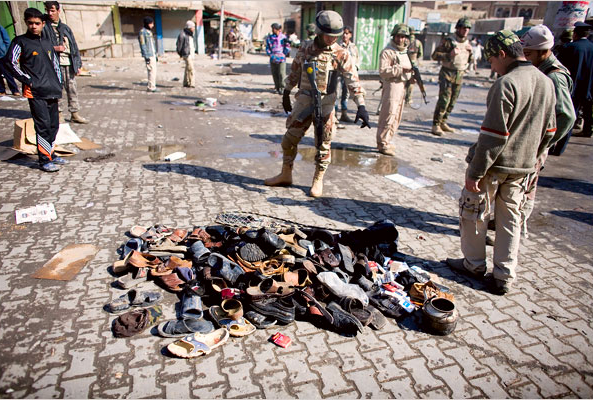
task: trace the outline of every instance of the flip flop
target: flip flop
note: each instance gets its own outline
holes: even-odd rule
[[[133,251],[143,252],[142,251],[142,250],[144,243],[141,238],[132,238],[125,243],[123,249],[123,253],[124,259],[125,259],[127,255]]]
[[[147,230],[147,228],[140,226],[133,226],[129,231],[130,235],[131,235],[136,238],[140,238]]]
[[[158,325],[157,330],[160,336],[165,337],[183,337],[193,333],[200,333],[204,334],[212,332],[214,328],[213,324],[209,321],[201,319],[182,319],[178,320],[171,320],[165,321]]]
[[[172,354],[182,358],[192,358],[208,354],[215,348],[223,344],[228,340],[229,332],[225,329],[221,328],[207,334],[194,333],[172,343],[167,346],[168,351]]]
[[[228,330],[231,336],[240,337],[248,335],[256,331],[256,327],[243,317],[236,320],[230,318],[227,312],[222,309],[223,308],[217,305],[210,307],[209,311],[210,315],[219,326]]]
[[[105,310],[111,313],[119,313],[127,310],[133,307],[141,307],[139,308],[149,307],[158,304],[162,298],[162,294],[158,292],[148,291],[138,291],[133,289],[105,305]]]

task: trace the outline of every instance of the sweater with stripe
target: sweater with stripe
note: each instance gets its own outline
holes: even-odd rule
[[[524,175],[534,172],[537,159],[546,150],[556,131],[555,107],[556,101],[554,86],[551,80],[528,61],[515,61],[507,68],[507,73],[497,80],[490,89],[487,98],[487,109],[477,142],[470,147],[466,160],[468,164],[467,176],[475,181],[484,177],[488,171],[507,174]]]

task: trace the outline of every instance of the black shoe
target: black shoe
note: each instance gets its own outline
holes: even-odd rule
[[[292,301],[292,297],[280,299],[274,301],[266,300],[259,302],[253,302],[251,305],[252,310],[262,315],[276,319],[279,323],[288,324],[294,321],[295,317],[295,306]]]
[[[503,296],[510,292],[512,286],[512,282],[510,281],[505,281],[496,279],[492,277],[488,282],[488,288],[490,292],[491,293],[495,295]]]
[[[344,310],[336,303],[332,301],[328,304],[327,309],[332,314],[333,320],[333,326],[337,332],[346,334],[355,335],[359,332],[363,332],[363,326],[359,320],[353,315],[349,313]]]
[[[465,267],[463,258],[457,259],[447,258],[445,262],[453,271],[469,276],[473,278],[483,278],[486,271],[480,272],[474,272],[470,271]]]

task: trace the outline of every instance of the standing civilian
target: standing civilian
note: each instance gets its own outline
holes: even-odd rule
[[[187,21],[184,29],[180,33],[177,39],[176,46],[177,53],[183,58],[185,65],[183,84],[183,86],[192,88],[195,87],[194,65],[193,64],[195,49],[194,39],[195,25],[194,21]]]
[[[273,32],[266,37],[266,53],[270,58],[270,64],[274,81],[275,90],[278,94],[282,94],[285,86],[284,81],[286,74],[286,56],[290,54],[290,43],[287,37],[282,32],[280,24],[274,23],[271,27]]]
[[[156,51],[156,47],[153,35],[151,31],[154,26],[154,22],[152,18],[146,15],[143,20],[144,27],[140,30],[138,38],[142,56],[146,63],[148,78],[147,92],[157,92],[156,84],[157,64]]]

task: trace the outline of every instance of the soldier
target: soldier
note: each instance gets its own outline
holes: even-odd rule
[[[148,81],[147,92],[157,92],[156,83],[157,63],[156,52],[156,48],[152,32],[151,31],[154,26],[154,22],[152,18],[146,15],[143,20],[144,27],[140,30],[138,38],[142,57],[145,59],[148,77]]]
[[[266,186],[287,186],[292,184],[292,172],[298,144],[313,121],[313,108],[315,92],[309,80],[307,63],[316,62],[316,83],[321,97],[323,130],[319,135],[315,131],[316,155],[316,169],[309,196],[314,197],[321,197],[323,188],[323,177],[331,161],[331,140],[336,128],[334,106],[336,99],[335,83],[338,72],[343,75],[354,101],[359,106],[354,123],[362,119],[362,127],[369,127],[369,117],[365,107],[363,89],[360,84],[357,71],[348,52],[336,42],[343,31],[343,22],[341,16],[333,11],[323,10],[316,15],[316,38],[302,45],[292,63],[291,73],[285,80],[286,85],[283,94],[283,107],[287,113],[292,111],[286,122],[287,130],[282,140],[283,160],[281,174],[263,181]],[[291,89],[298,85],[299,89],[296,95],[296,101],[293,109],[290,99]]]
[[[386,47],[381,51],[380,58],[379,75],[383,83],[382,90],[381,104],[382,104],[377,130],[376,138],[378,151],[383,154],[391,156],[395,156],[395,151],[394,146],[391,141],[400,124],[404,105],[404,101],[407,82],[413,82],[412,71],[412,63],[409,57],[409,53],[407,45],[410,34],[409,27],[403,24],[397,24],[393,29],[391,33],[392,39]]]
[[[529,61],[553,81],[556,97],[555,113],[556,115],[557,131],[549,145],[552,146],[566,135],[574,124],[576,117],[571,98],[572,82],[569,71],[556,58],[552,52],[554,37],[550,29],[543,25],[538,25],[533,27],[522,36],[521,41],[525,57]],[[527,237],[527,220],[533,211],[539,173],[543,167],[549,152],[545,151],[539,159],[536,165],[536,171],[529,178],[529,183],[526,189],[525,197],[522,207],[522,214],[523,232]]]
[[[446,121],[453,109],[461,89],[463,76],[473,58],[471,45],[467,37],[471,24],[468,18],[464,17],[457,21],[455,33],[442,40],[433,53],[431,57],[433,60],[442,62],[442,66],[439,74],[439,97],[435,109],[433,118],[432,135],[441,136],[446,132],[454,132],[454,130],[447,125]]]
[[[418,67],[423,56],[423,46],[421,41],[417,39],[413,30],[410,33],[408,51],[408,55],[412,65]],[[412,80],[408,80],[405,84],[406,95],[405,96],[405,105],[412,105],[411,97],[413,88]]]
[[[311,41],[315,39],[316,33],[316,25],[313,23],[311,23],[306,26],[307,36],[306,41]]]
[[[81,116],[78,111],[80,107],[77,92],[77,86],[75,78],[79,73],[82,66],[82,63],[77,44],[71,29],[60,20],[60,4],[56,1],[49,1],[44,3],[47,14],[47,19],[44,27],[43,36],[48,39],[52,43],[60,61],[60,67],[63,81],[63,85],[66,92],[68,104],[68,110],[71,114],[71,121],[82,124],[87,124],[89,121]]]
[[[487,41],[484,51],[484,57],[501,77],[490,88],[487,98],[487,108],[477,141],[470,147],[466,159],[468,165],[465,175],[465,183],[460,200],[460,226],[461,248],[464,258],[445,260],[452,270],[477,278],[484,278],[487,271],[485,241],[489,216],[493,204],[496,221],[496,240],[494,246],[492,279],[488,281],[492,294],[503,295],[509,292],[515,279],[521,235],[521,218],[520,209],[528,176],[535,171],[536,161],[547,148],[556,130],[555,105],[556,101],[553,82],[526,60],[518,37],[510,31],[503,30],[498,32]]]

